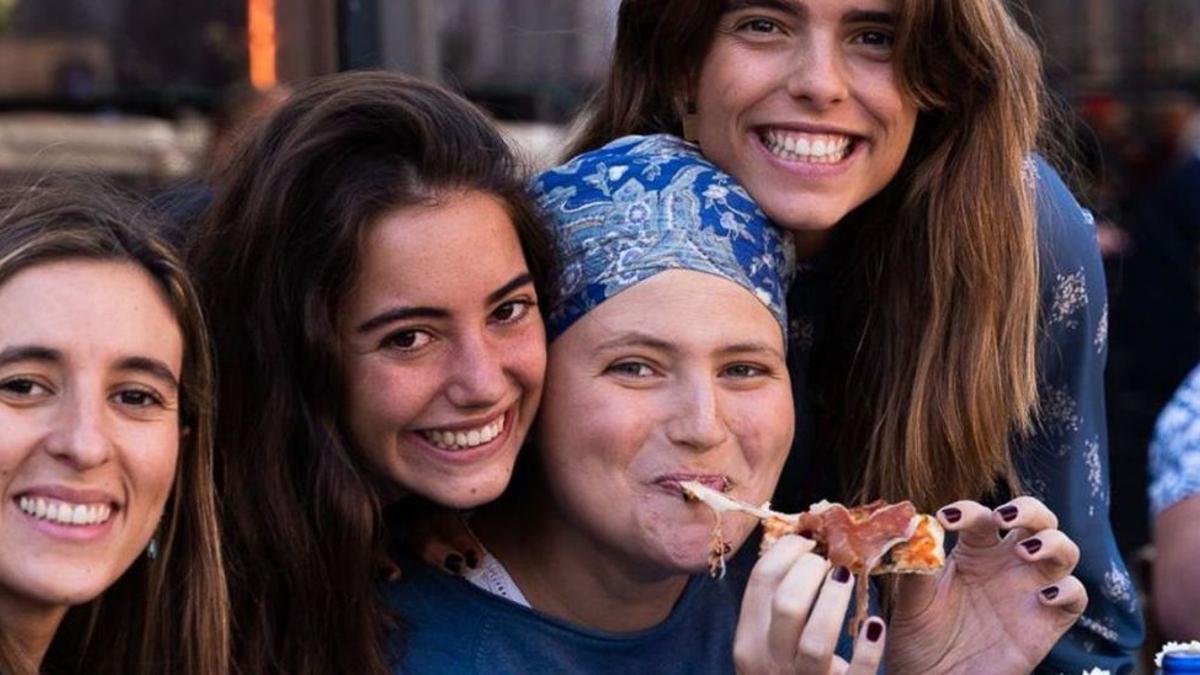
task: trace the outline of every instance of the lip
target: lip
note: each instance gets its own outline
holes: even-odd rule
[[[92,489],[73,488],[68,486],[45,485],[24,489],[14,494],[14,500],[23,497],[41,497],[79,504],[107,503],[115,510],[119,510],[122,505],[117,498],[107,491]]]
[[[36,532],[58,541],[77,543],[88,543],[103,538],[113,529],[116,518],[122,507],[116,498],[104,491],[89,489],[80,489],[63,486],[39,486],[23,490],[13,496],[9,501],[9,507],[16,513],[18,518]],[[54,499],[58,501],[89,504],[106,503],[112,508],[112,513],[108,519],[102,523],[87,525],[66,525],[42,519],[27,513],[18,506],[18,502],[22,497]]]
[[[860,155],[867,142],[862,136],[827,127],[821,127],[801,125],[772,125],[768,127],[764,125],[751,128],[747,133],[750,145],[763,157],[765,162],[775,169],[794,176],[812,179],[838,178],[847,173],[851,165]],[[759,130],[767,128],[785,129],[815,134],[836,134],[848,136],[852,139],[851,151],[837,163],[795,162],[785,160],[772,153],[762,141]]]
[[[512,404],[503,414],[503,430],[500,435],[488,442],[469,449],[459,450],[449,450],[438,447],[428,440],[421,432],[431,430],[462,430],[478,428],[496,420],[498,416],[493,416],[442,426],[430,426],[421,430],[414,430],[406,433],[413,443],[443,463],[454,465],[468,465],[482,461],[500,452],[507,444],[512,435],[519,401]]]
[[[659,476],[651,482],[676,497],[682,496],[681,482],[695,481],[720,492],[728,492],[734,486],[734,481],[726,475],[709,473],[697,473],[679,472]]]

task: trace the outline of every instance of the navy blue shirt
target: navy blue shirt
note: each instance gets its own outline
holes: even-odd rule
[[[1136,593],[1117,547],[1109,519],[1109,482],[1103,380],[1107,352],[1108,308],[1105,280],[1092,217],[1079,206],[1056,172],[1040,158],[1027,163],[1026,182],[1036,190],[1041,283],[1041,327],[1038,360],[1041,413],[1034,435],[1016,448],[1015,456],[1023,485],[1058,516],[1061,529],[1081,548],[1081,558],[1075,574],[1086,586],[1090,602],[1083,617],[1055,647],[1038,672],[1075,674],[1097,667],[1119,674],[1133,670],[1133,654],[1144,637]],[[801,272],[789,296],[792,341],[788,359],[797,409],[796,438],[775,502],[793,511],[819,499],[838,500],[836,462],[816,459],[817,421],[810,392],[810,356],[833,298],[829,278],[819,266]]]
[[[748,546],[730,562],[724,579],[714,579],[705,574],[693,576],[669,616],[657,626],[632,633],[609,633],[585,628],[547,615],[492,594],[459,577],[454,577],[409,559],[402,564],[403,575],[387,587],[388,603],[404,624],[400,640],[393,640],[394,673],[467,674],[597,673],[650,674],[733,673],[732,642],[748,573],[756,559],[756,547]]]

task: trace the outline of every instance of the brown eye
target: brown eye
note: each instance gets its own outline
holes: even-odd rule
[[[425,331],[412,329],[393,332],[384,338],[381,346],[387,349],[391,349],[399,351],[411,351],[419,349],[433,340],[432,336]]]
[[[533,304],[525,300],[518,300],[505,303],[499,306],[492,314],[492,319],[500,323],[514,323],[524,318],[532,308]]]

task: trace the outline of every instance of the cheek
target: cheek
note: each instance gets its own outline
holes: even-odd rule
[[[180,452],[181,438],[178,428],[173,425],[153,430],[138,430],[122,435],[119,445],[122,449],[125,465],[134,485],[147,505],[154,504],[161,509],[173,484]]]
[[[432,366],[418,367],[403,367],[386,362],[365,360],[346,370],[347,386],[346,405],[347,415],[356,436],[369,435],[369,430],[384,427],[404,426],[416,418],[441,391],[442,379],[440,368]]]
[[[540,393],[544,384],[547,358],[547,351],[544,332],[539,322],[535,329],[529,330],[505,347],[505,352],[508,370],[513,373],[522,386],[531,391]]]

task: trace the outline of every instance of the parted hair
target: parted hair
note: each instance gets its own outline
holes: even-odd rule
[[[928,510],[962,498],[984,498],[996,491],[1020,492],[1011,442],[1030,433],[1037,418],[1038,250],[1032,188],[1026,182],[1026,164],[1044,139],[1048,106],[1038,49],[1018,26],[1003,0],[896,0],[895,66],[902,90],[920,109],[915,135],[899,173],[884,190],[837,224],[829,255],[839,295],[822,345],[816,388],[824,449],[841,459],[844,490],[861,498],[910,499]],[[620,9],[615,51],[609,77],[589,106],[569,153],[577,154],[629,133],[681,133],[679,103],[698,75],[725,6],[723,0],[623,0]]]
[[[0,672],[11,674],[82,674],[177,673],[185,675],[222,675],[228,668],[228,609],[212,470],[211,360],[206,329],[198,298],[180,260],[155,234],[159,225],[140,204],[95,179],[48,179],[35,185],[10,189],[0,195],[0,287],[19,272],[50,262],[75,259],[127,263],[138,266],[153,279],[179,325],[184,342],[180,412],[181,441],[174,480],[159,529],[159,553],[153,561],[141,555],[116,582],[96,599],[70,609],[55,636],[39,670],[0,627]]]
[[[238,673],[254,674],[386,673],[389,619],[379,586],[388,537],[381,520],[380,478],[372,475],[346,430],[337,322],[338,308],[353,285],[362,263],[364,234],[378,218],[396,209],[451,199],[463,190],[478,190],[498,198],[511,217],[543,307],[548,306],[551,250],[517,161],[486,115],[465,100],[436,86],[394,73],[354,72],[322,78],[297,91],[238,152],[203,226],[190,237],[188,260],[198,278],[215,340],[219,401],[216,432],[234,623],[234,664]]]

